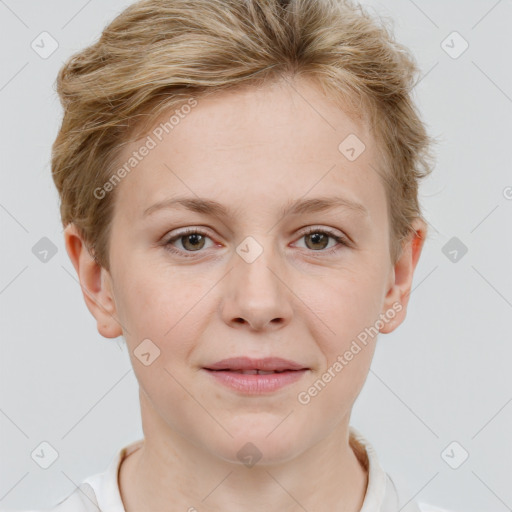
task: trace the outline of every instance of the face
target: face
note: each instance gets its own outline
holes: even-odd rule
[[[161,141],[151,132],[156,145],[117,186],[110,247],[111,273],[102,270],[102,282],[111,297],[111,315],[97,316],[106,336],[124,335],[141,391],[143,423],[157,435],[175,432],[203,450],[224,460],[239,461],[239,450],[249,441],[258,447],[264,462],[287,460],[299,455],[348,421],[352,406],[366,379],[375,346],[375,331],[391,332],[405,316],[406,295],[416,260],[406,251],[400,267],[392,264],[389,254],[389,224],[384,187],[378,174],[379,152],[366,125],[354,121],[326,99],[312,83],[302,81],[222,93],[202,99]],[[239,357],[286,359],[304,370],[269,376],[245,375],[207,370],[222,360]],[[355,160],[347,158],[338,146],[352,133],[366,146]],[[142,145],[139,140],[124,149],[124,162]],[[155,126],[169,119],[171,114],[162,117]]]

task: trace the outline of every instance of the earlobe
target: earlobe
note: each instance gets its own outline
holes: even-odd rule
[[[405,318],[415,270],[425,241],[427,230],[427,226],[424,221],[418,218],[414,221],[413,226],[414,230],[402,246],[402,252],[392,271],[393,275],[393,281],[387,293],[384,304],[383,315],[390,316],[389,312],[393,311],[393,317],[389,322],[385,322],[383,328],[379,331],[385,334],[393,331],[402,323]]]
[[[96,320],[98,332],[106,338],[114,338],[122,335],[122,329],[117,317],[117,312],[111,284],[110,273],[99,265],[89,251],[77,227],[71,223],[64,229],[65,247],[77,274],[87,307]]]

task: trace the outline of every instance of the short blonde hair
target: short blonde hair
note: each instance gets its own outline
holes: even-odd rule
[[[259,86],[287,77],[306,77],[314,80],[328,97],[350,115],[361,118],[365,115],[382,155],[382,178],[386,191],[390,224],[390,258],[395,263],[400,255],[403,240],[411,234],[413,220],[422,216],[418,199],[418,184],[432,169],[431,140],[412,100],[412,90],[416,83],[418,67],[409,51],[395,40],[390,29],[370,16],[360,5],[343,0],[144,0],[128,7],[104,29],[98,41],[69,58],[59,72],[56,84],[64,112],[61,127],[52,149],[52,175],[61,199],[60,210],[63,225],[73,222],[82,235],[89,250],[99,264],[109,270],[109,236],[115,196],[115,189],[99,201],[94,191],[110,180],[119,164],[119,153],[132,137],[139,137],[164,111],[177,108],[188,100],[224,90],[253,85]]]

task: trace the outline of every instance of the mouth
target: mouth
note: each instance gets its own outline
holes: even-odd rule
[[[216,371],[230,371],[238,373],[255,374],[261,374],[280,373],[290,371],[308,370],[309,368],[302,364],[294,361],[285,359],[278,357],[271,357],[256,359],[248,357],[235,357],[221,360],[204,368],[207,370]]]
[[[208,368],[204,369],[215,372],[229,372],[242,374],[247,375],[266,375],[282,373],[296,371],[301,371],[299,370],[294,370],[288,369],[273,371],[268,371],[256,369],[247,370],[233,369],[229,369],[215,370]]]
[[[254,360],[250,358],[242,357],[223,360],[203,368],[217,382],[241,394],[252,395],[272,393],[299,380],[311,369],[296,362],[274,357]]]

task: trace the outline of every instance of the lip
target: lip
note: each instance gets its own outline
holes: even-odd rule
[[[217,382],[235,391],[245,394],[259,395],[274,392],[301,379],[310,369],[296,362],[276,357],[272,357],[260,359],[256,359],[245,357],[239,357],[221,360],[202,369],[208,374]],[[254,370],[269,371],[278,371],[281,373],[267,374],[251,374],[237,373],[237,371],[256,371]]]
[[[286,370],[281,373],[269,374],[262,375],[258,374],[244,374],[229,370],[220,370],[216,371],[203,368],[203,370],[215,380],[231,389],[244,394],[260,395],[274,392],[301,379],[309,370],[305,369],[299,370]]]
[[[269,357],[257,359],[248,357],[236,357],[221,360],[213,364],[206,366],[205,369],[212,370],[252,370],[273,371],[296,370],[304,370],[309,368],[297,362],[277,357]]]

